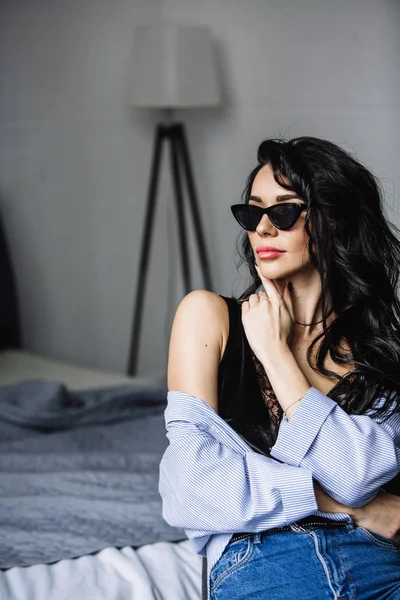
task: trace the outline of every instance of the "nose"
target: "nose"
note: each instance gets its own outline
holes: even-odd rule
[[[272,236],[276,236],[278,232],[278,231],[271,222],[269,218],[265,213],[257,226],[256,231],[258,235],[262,237],[268,233]]]

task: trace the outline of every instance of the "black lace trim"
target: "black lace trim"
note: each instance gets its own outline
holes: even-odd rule
[[[283,416],[283,411],[277,399],[264,368],[262,364],[252,351],[252,356],[255,366],[259,383],[261,395],[269,413],[270,421],[270,432],[273,444],[275,443],[278,433],[279,426]]]

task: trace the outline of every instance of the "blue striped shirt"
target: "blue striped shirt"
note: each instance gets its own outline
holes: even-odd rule
[[[162,499],[162,516],[172,526],[183,528],[198,554],[207,556],[208,574],[221,556],[233,533],[240,532],[256,532],[289,524],[304,517],[314,514],[337,520],[352,520],[349,515],[318,512],[312,480],[317,480],[331,497],[348,506],[359,507],[369,502],[383,486],[400,472],[400,415],[396,413],[386,419],[376,419],[367,415],[349,415],[331,399],[312,386],[289,421],[281,420],[276,442],[271,451],[272,458],[256,453],[217,413],[213,408],[198,397],[177,391],[169,391],[165,419],[169,444],[160,463],[159,492]]]

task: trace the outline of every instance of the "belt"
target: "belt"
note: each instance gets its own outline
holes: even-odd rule
[[[349,523],[349,521],[334,521],[324,517],[314,516],[310,516],[295,522],[292,525],[296,525],[304,528],[310,530],[323,528],[324,529],[333,529],[346,527]],[[290,525],[283,526],[264,530],[260,534],[268,534],[285,531],[292,531],[292,526]],[[228,544],[230,544],[236,541],[253,536],[255,532],[237,533],[233,534]]]

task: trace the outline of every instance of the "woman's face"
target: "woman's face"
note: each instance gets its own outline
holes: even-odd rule
[[[306,275],[307,272],[316,270],[310,261],[308,250],[308,237],[304,231],[305,211],[303,211],[294,226],[289,230],[283,231],[274,227],[266,214],[264,214],[256,229],[248,232],[249,240],[252,247],[255,259],[265,277],[273,280],[293,278],[296,274]],[[276,204],[295,202],[304,203],[296,194],[280,186],[275,180],[270,165],[264,165],[257,174],[253,183],[249,200],[250,205],[266,208]],[[260,256],[256,250],[261,246],[271,246],[283,251],[276,257],[270,258]],[[285,196],[290,198],[279,200],[278,196]]]

